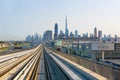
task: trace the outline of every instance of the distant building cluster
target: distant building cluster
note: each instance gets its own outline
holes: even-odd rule
[[[29,35],[26,37],[26,41],[29,42],[39,43],[41,40],[41,36],[36,33],[35,35]]]
[[[99,38],[100,41],[109,42],[120,42],[120,38],[116,37],[118,36],[116,34],[115,37],[111,37],[111,35],[104,35],[104,37],[101,30],[96,31],[98,30],[97,29],[95,26],[93,33],[88,34],[87,32],[82,34],[78,34],[78,30],[75,30],[74,34],[73,32],[68,33],[70,32],[69,31],[67,23],[67,18],[66,16],[65,23],[65,32],[62,31],[64,30],[60,30],[60,33],[58,33],[59,29],[58,31],[59,26],[58,28],[58,23],[55,23],[54,29],[54,33],[52,36],[52,31],[51,30],[47,30],[43,35],[43,41],[46,42],[51,41],[49,40],[54,40],[54,41],[58,39],[59,38]]]
[[[65,31],[61,30],[60,31],[59,33],[59,28],[58,23],[55,23],[54,28],[54,32],[53,32],[50,30],[46,30],[43,34],[43,36],[41,40],[41,36],[36,33],[37,34],[30,36],[32,35],[28,35],[26,38],[26,41],[31,42],[38,42],[42,40],[44,42],[49,42],[53,40],[54,41],[58,40],[60,38],[97,38],[100,40],[98,41],[109,42],[120,42],[120,39],[116,34],[115,37],[111,37],[110,33],[109,35],[104,34],[104,37],[102,31],[101,30],[97,30],[97,29],[95,26],[93,33],[90,33],[90,34],[86,32],[87,33],[79,34],[77,29],[76,31],[75,29],[75,32],[70,32],[69,34],[69,31],[67,21],[67,17],[66,15],[65,22]]]
[[[45,33],[43,35],[43,42],[50,42],[52,39],[52,31],[50,30],[49,30],[45,31]],[[56,26],[57,26],[57,25],[56,24]],[[56,34],[55,35],[56,37]]]

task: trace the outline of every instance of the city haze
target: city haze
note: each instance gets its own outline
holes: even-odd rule
[[[39,0],[19,0],[21,1],[15,0],[11,0],[13,1],[7,0],[0,0],[0,40],[25,40],[25,37],[29,34],[35,34],[37,31],[37,33],[42,35],[44,32],[45,31],[49,29],[50,30],[54,31],[54,26],[56,22],[58,23],[58,27],[59,31],[61,30],[65,31],[65,19],[67,15],[67,18],[68,28],[71,33],[71,30],[74,34],[75,30],[78,30],[79,34],[86,33],[86,32],[91,33],[95,32],[94,31],[94,27],[98,27],[96,28],[103,31],[103,34],[111,34],[112,36],[116,35],[120,36],[120,31],[119,33],[120,25],[120,1],[118,0],[114,0],[116,1],[110,0],[99,0],[101,1],[93,0],[51,0],[47,1]]]

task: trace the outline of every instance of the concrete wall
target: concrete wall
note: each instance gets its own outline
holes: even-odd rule
[[[72,61],[81,65],[86,68],[95,72],[111,80],[120,80],[120,71],[115,70],[114,71],[113,66],[107,65],[103,63],[97,62],[92,60],[88,60],[84,58],[77,56],[74,55],[61,53],[57,51],[53,51],[60,55]]]

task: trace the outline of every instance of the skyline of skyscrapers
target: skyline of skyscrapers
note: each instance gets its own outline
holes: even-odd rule
[[[32,42],[37,43],[41,41],[41,35],[38,35],[38,33],[33,34],[35,35],[28,35],[26,38],[27,43],[28,42]]]
[[[43,36],[43,41],[46,41],[44,42],[52,40],[57,40],[59,38],[69,38],[67,37],[76,38],[97,38],[102,41],[105,41],[103,40],[108,41],[117,41],[118,39],[116,38],[119,38],[115,36],[115,40],[113,37],[112,38],[110,34],[103,37],[102,34],[102,30],[98,30],[97,32],[97,27],[94,27],[93,32],[91,33],[86,32],[81,34],[78,33],[78,30],[73,31],[75,32],[70,32],[70,35],[69,32],[67,21],[67,17],[66,15],[65,22],[65,32],[62,31],[64,30],[60,30],[60,33],[58,29],[59,28],[58,25],[57,21],[54,26],[54,33],[52,36],[52,32],[51,30],[47,30],[47,31],[51,31],[50,33],[48,32],[47,33],[45,32]],[[54,38],[52,38],[53,35]]]
[[[70,34],[67,33],[68,28],[67,25],[67,18],[66,16],[65,23],[66,23],[65,28],[65,32],[62,31],[64,30],[60,30],[60,31],[59,33],[58,27],[58,23],[56,22],[54,26],[54,33],[53,35],[51,30],[46,30],[43,35],[43,38],[40,37],[42,36],[38,36],[37,32],[36,34],[31,36],[32,35],[28,35],[26,38],[26,41],[34,43],[36,43],[38,39],[41,41],[45,42],[49,42],[48,43],[53,41],[53,42],[61,38],[81,38],[79,39],[83,38],[87,38],[85,39],[90,38],[98,38],[99,41],[108,42],[120,42],[120,36],[119,38],[116,34],[113,38],[110,34],[106,35],[108,34],[104,34],[104,36],[101,35],[103,35],[102,30],[99,30],[99,28],[97,32],[97,27],[94,27],[93,32],[91,33],[86,32],[86,33],[79,34],[78,31],[78,30],[73,31],[75,32],[70,32]],[[66,36],[66,32],[67,34],[69,36]]]

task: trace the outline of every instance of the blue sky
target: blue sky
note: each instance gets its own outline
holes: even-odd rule
[[[103,34],[112,34],[113,37],[116,34],[120,36],[120,0],[0,0],[0,40],[24,40],[27,35],[36,33],[43,34],[44,31],[49,29],[54,31],[54,26],[55,22],[57,22],[59,26],[59,30],[64,30],[65,28],[65,17],[67,14],[68,20],[68,28],[69,30],[75,32],[73,31],[78,30],[80,34],[88,32],[89,33],[93,33],[94,26],[95,28],[96,26],[98,30],[102,30],[103,32]]]

